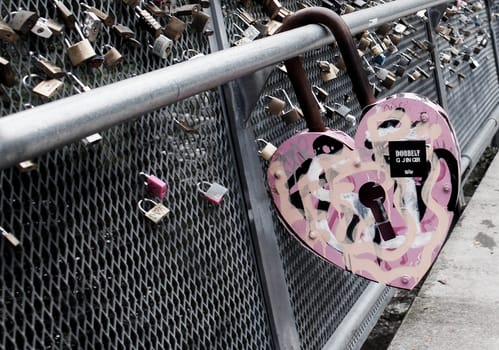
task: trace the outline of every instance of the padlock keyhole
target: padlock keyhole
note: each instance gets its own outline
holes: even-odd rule
[[[370,209],[376,221],[376,230],[373,242],[379,244],[381,240],[386,241],[395,238],[396,236],[383,204],[386,198],[386,194],[384,188],[380,185],[374,182],[368,182],[361,186],[359,193],[359,199],[362,204]]]

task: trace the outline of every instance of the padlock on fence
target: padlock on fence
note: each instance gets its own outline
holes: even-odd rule
[[[150,220],[156,224],[158,224],[165,216],[169,214],[170,210],[162,204],[146,198],[139,201],[138,206],[141,212]],[[144,203],[148,203],[153,206],[149,209],[144,209]]]
[[[207,181],[202,181],[197,184],[197,188],[198,192],[202,194],[205,199],[212,203],[216,205],[220,205],[224,197],[229,189],[215,182],[211,183]]]
[[[402,93],[376,101],[347,26],[335,12],[321,8],[305,8],[286,18],[281,31],[289,30],[300,26],[319,23],[328,27],[335,36],[363,112],[354,139],[342,132],[326,129],[300,57],[296,57],[284,62],[309,129],[297,134],[280,145],[277,150],[270,153],[267,178],[273,202],[286,228],[311,251],[339,267],[366,278],[399,288],[411,289],[420,281],[432,264],[446,239],[453,217],[457,209],[460,186],[460,152],[456,137],[446,112],[428,99],[411,93]]]
[[[168,186],[165,182],[154,175],[150,175],[145,173],[146,172],[141,172],[138,174],[146,180],[144,184],[146,188],[146,190],[152,194],[160,199],[164,199],[166,196],[168,190]]]
[[[257,139],[255,143],[260,144],[264,146],[258,151],[259,156],[265,160],[271,160],[277,149],[274,145],[270,143],[263,139]]]

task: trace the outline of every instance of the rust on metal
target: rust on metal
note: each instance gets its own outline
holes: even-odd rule
[[[354,92],[357,96],[362,109],[376,101],[353,40],[352,35],[348,26],[340,16],[333,11],[323,8],[314,7],[300,10],[290,16],[286,17],[280,30],[282,32],[311,24],[321,24],[327,27],[332,33],[336,39],[341,54],[347,66],[347,72],[352,82]],[[319,107],[314,97],[309,80],[305,71],[301,57],[295,57],[285,61],[286,68],[297,97],[299,103],[304,113],[309,131],[316,132],[326,131],[326,129],[321,117]]]

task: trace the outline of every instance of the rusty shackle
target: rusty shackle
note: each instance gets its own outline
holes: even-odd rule
[[[368,78],[364,70],[349,28],[342,18],[332,10],[318,7],[313,7],[300,10],[291,15],[286,17],[280,30],[282,32],[311,24],[322,24],[328,28],[336,39],[338,46],[346,66],[347,72],[352,82],[353,90],[357,97],[361,107],[363,108],[376,102],[372,89],[369,83]],[[294,57],[284,62],[291,82],[295,91],[296,96],[304,114],[309,131],[314,132],[321,132],[326,130],[320,112],[319,107],[313,95],[310,82],[303,65],[303,61],[301,57]]]

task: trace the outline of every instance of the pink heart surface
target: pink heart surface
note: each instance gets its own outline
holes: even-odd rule
[[[339,267],[366,278],[399,288],[412,289],[428,271],[446,239],[457,205],[460,182],[460,153],[456,137],[445,111],[440,107],[427,99],[414,94],[405,93],[383,99],[366,109],[353,139],[341,131],[301,132],[283,143],[274,154],[268,168],[268,181],[273,201],[283,223],[291,233],[316,254]]]

